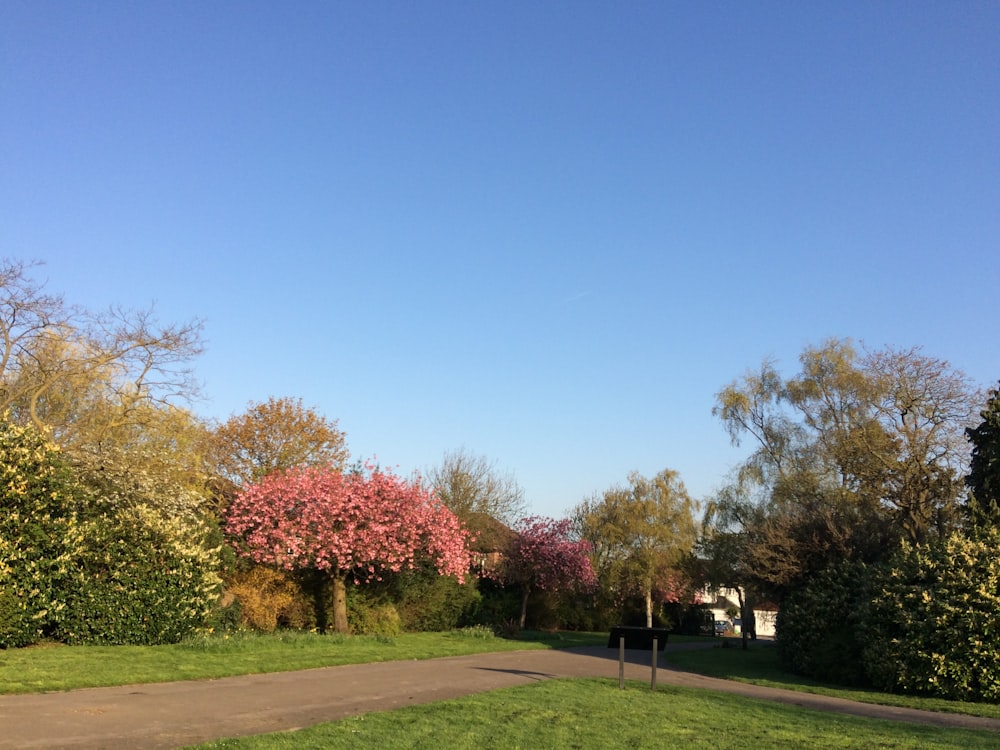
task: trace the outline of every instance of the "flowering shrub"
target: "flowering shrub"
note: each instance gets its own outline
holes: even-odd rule
[[[871,607],[872,614],[864,660],[874,684],[882,689],[933,695],[956,700],[1000,701],[1000,531],[993,527],[969,537],[959,532],[929,545],[903,545],[878,581]]]
[[[21,427],[0,419],[0,567],[0,648],[29,645],[52,633],[64,607],[61,595],[65,587],[69,560],[65,540],[78,532],[76,516],[77,488],[57,448],[32,428]]]
[[[313,615],[304,609],[304,595],[297,583],[285,572],[262,566],[254,565],[247,570],[235,573],[227,581],[226,591],[240,603],[240,624],[259,631],[272,632],[281,624],[298,629],[310,626]]]
[[[204,543],[206,529],[192,519],[182,521],[167,518],[142,506],[110,509],[106,500],[82,489],[56,447],[33,429],[1,421],[0,426],[0,648],[29,645],[49,636],[72,642],[129,643],[157,643],[177,641],[204,621],[217,596],[216,551]]]
[[[147,508],[139,507],[92,518],[82,523],[75,537],[68,568],[71,572],[64,595],[66,605],[59,620],[57,635],[67,643],[126,644],[149,645],[179,642],[206,622],[218,599],[220,580],[216,573],[218,551],[201,541],[208,531],[191,522],[165,518]]]

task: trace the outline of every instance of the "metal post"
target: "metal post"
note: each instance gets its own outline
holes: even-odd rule
[[[654,636],[652,643],[652,659],[651,682],[651,690],[656,690],[657,676],[658,648],[658,639]]]
[[[625,657],[625,637],[621,636],[619,640],[619,688],[624,690]]]

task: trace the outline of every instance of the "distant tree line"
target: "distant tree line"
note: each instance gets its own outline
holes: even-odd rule
[[[746,619],[764,601],[779,607],[778,642],[788,668],[817,678],[967,699],[1000,699],[1000,659],[994,625],[1000,618],[1000,390],[981,394],[963,373],[919,350],[867,349],[839,339],[803,351],[798,372],[786,377],[770,360],[720,390],[714,410],[735,443],[749,442],[750,455],[700,508],[670,468],[648,478],[638,473],[581,501],[563,520],[528,516],[524,493],[511,474],[464,448],[447,454],[423,476],[400,477],[378,465],[352,460],[340,426],[295,398],[271,396],[220,423],[198,418],[191,362],[202,350],[200,322],[160,326],[151,310],[95,313],[71,306],[33,280],[31,265],[5,260],[0,263],[0,648],[25,646],[48,638],[73,643],[160,643],[177,641],[200,630],[298,628],[383,635],[482,624],[503,632],[529,628],[605,629],[612,624],[698,626],[700,594],[706,586],[735,588]]]

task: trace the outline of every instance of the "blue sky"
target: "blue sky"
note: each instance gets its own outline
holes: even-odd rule
[[[533,512],[556,516],[637,471],[676,469],[694,497],[710,495],[741,456],[711,412],[716,392],[767,356],[792,371],[803,347],[834,337],[923,351],[948,360],[985,387],[1000,379],[1000,301],[1000,4],[993,2],[503,2],[232,2],[90,3],[6,0],[0,10],[0,254],[43,261],[49,290],[89,307],[150,305],[166,323],[203,318],[207,352],[194,363],[206,396],[195,408],[207,418],[224,418],[272,395],[298,397],[345,429],[352,454],[410,471],[430,468],[456,448],[487,457],[518,478]]]

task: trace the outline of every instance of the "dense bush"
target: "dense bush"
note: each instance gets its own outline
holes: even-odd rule
[[[272,632],[279,627],[306,629],[312,628],[316,620],[311,607],[298,583],[286,572],[263,566],[252,565],[247,569],[231,573],[225,591],[239,603],[242,626],[265,632]]]
[[[475,608],[468,613],[463,621],[463,625],[480,625],[490,627],[496,632],[516,631],[521,605],[521,596],[518,591],[506,588],[494,580],[487,578],[482,578],[477,581],[477,586],[480,597]]]
[[[65,605],[63,598],[68,572],[67,539],[79,535],[77,517],[78,489],[57,448],[42,437],[37,431],[0,420],[0,550],[0,648],[25,646],[51,635]]]
[[[814,678],[849,685],[860,685],[867,681],[862,657],[872,588],[870,568],[859,562],[847,561],[827,568],[813,577],[807,585],[788,596],[782,604],[776,624],[776,634],[782,660],[786,668],[793,672]]]
[[[877,582],[865,658],[873,683],[884,690],[928,694],[950,699],[1000,701],[1000,533],[993,527],[971,537],[958,533],[932,544],[902,547]]]
[[[399,614],[394,603],[388,599],[383,591],[376,591],[364,587],[356,586],[348,589],[348,619],[351,631],[354,635],[368,635],[384,637],[394,637],[403,632]]]
[[[555,592],[553,611],[557,627],[564,630],[583,631],[598,631],[607,629],[612,623],[606,611],[596,605],[598,600],[595,595],[579,592],[565,592]]]
[[[25,646],[50,636],[71,642],[132,643],[176,642],[204,622],[217,598],[216,551],[205,544],[205,527],[192,519],[169,519],[142,506],[111,508],[105,498],[77,481],[58,449],[33,429],[4,422],[0,422],[0,548],[3,552],[0,568],[0,647]]]
[[[406,631],[440,632],[453,630],[463,623],[466,617],[477,609],[481,598],[474,577],[461,582],[451,576],[442,576],[431,570],[408,573],[401,575],[397,584],[398,598],[396,604],[402,628]]]
[[[147,645],[178,642],[206,622],[218,598],[220,581],[215,574],[215,550],[208,549],[199,541],[204,532],[192,525],[164,518],[147,509],[137,508],[91,518],[81,524],[69,565],[72,572],[64,596],[66,605],[59,619],[57,635],[68,643],[132,644]]]

